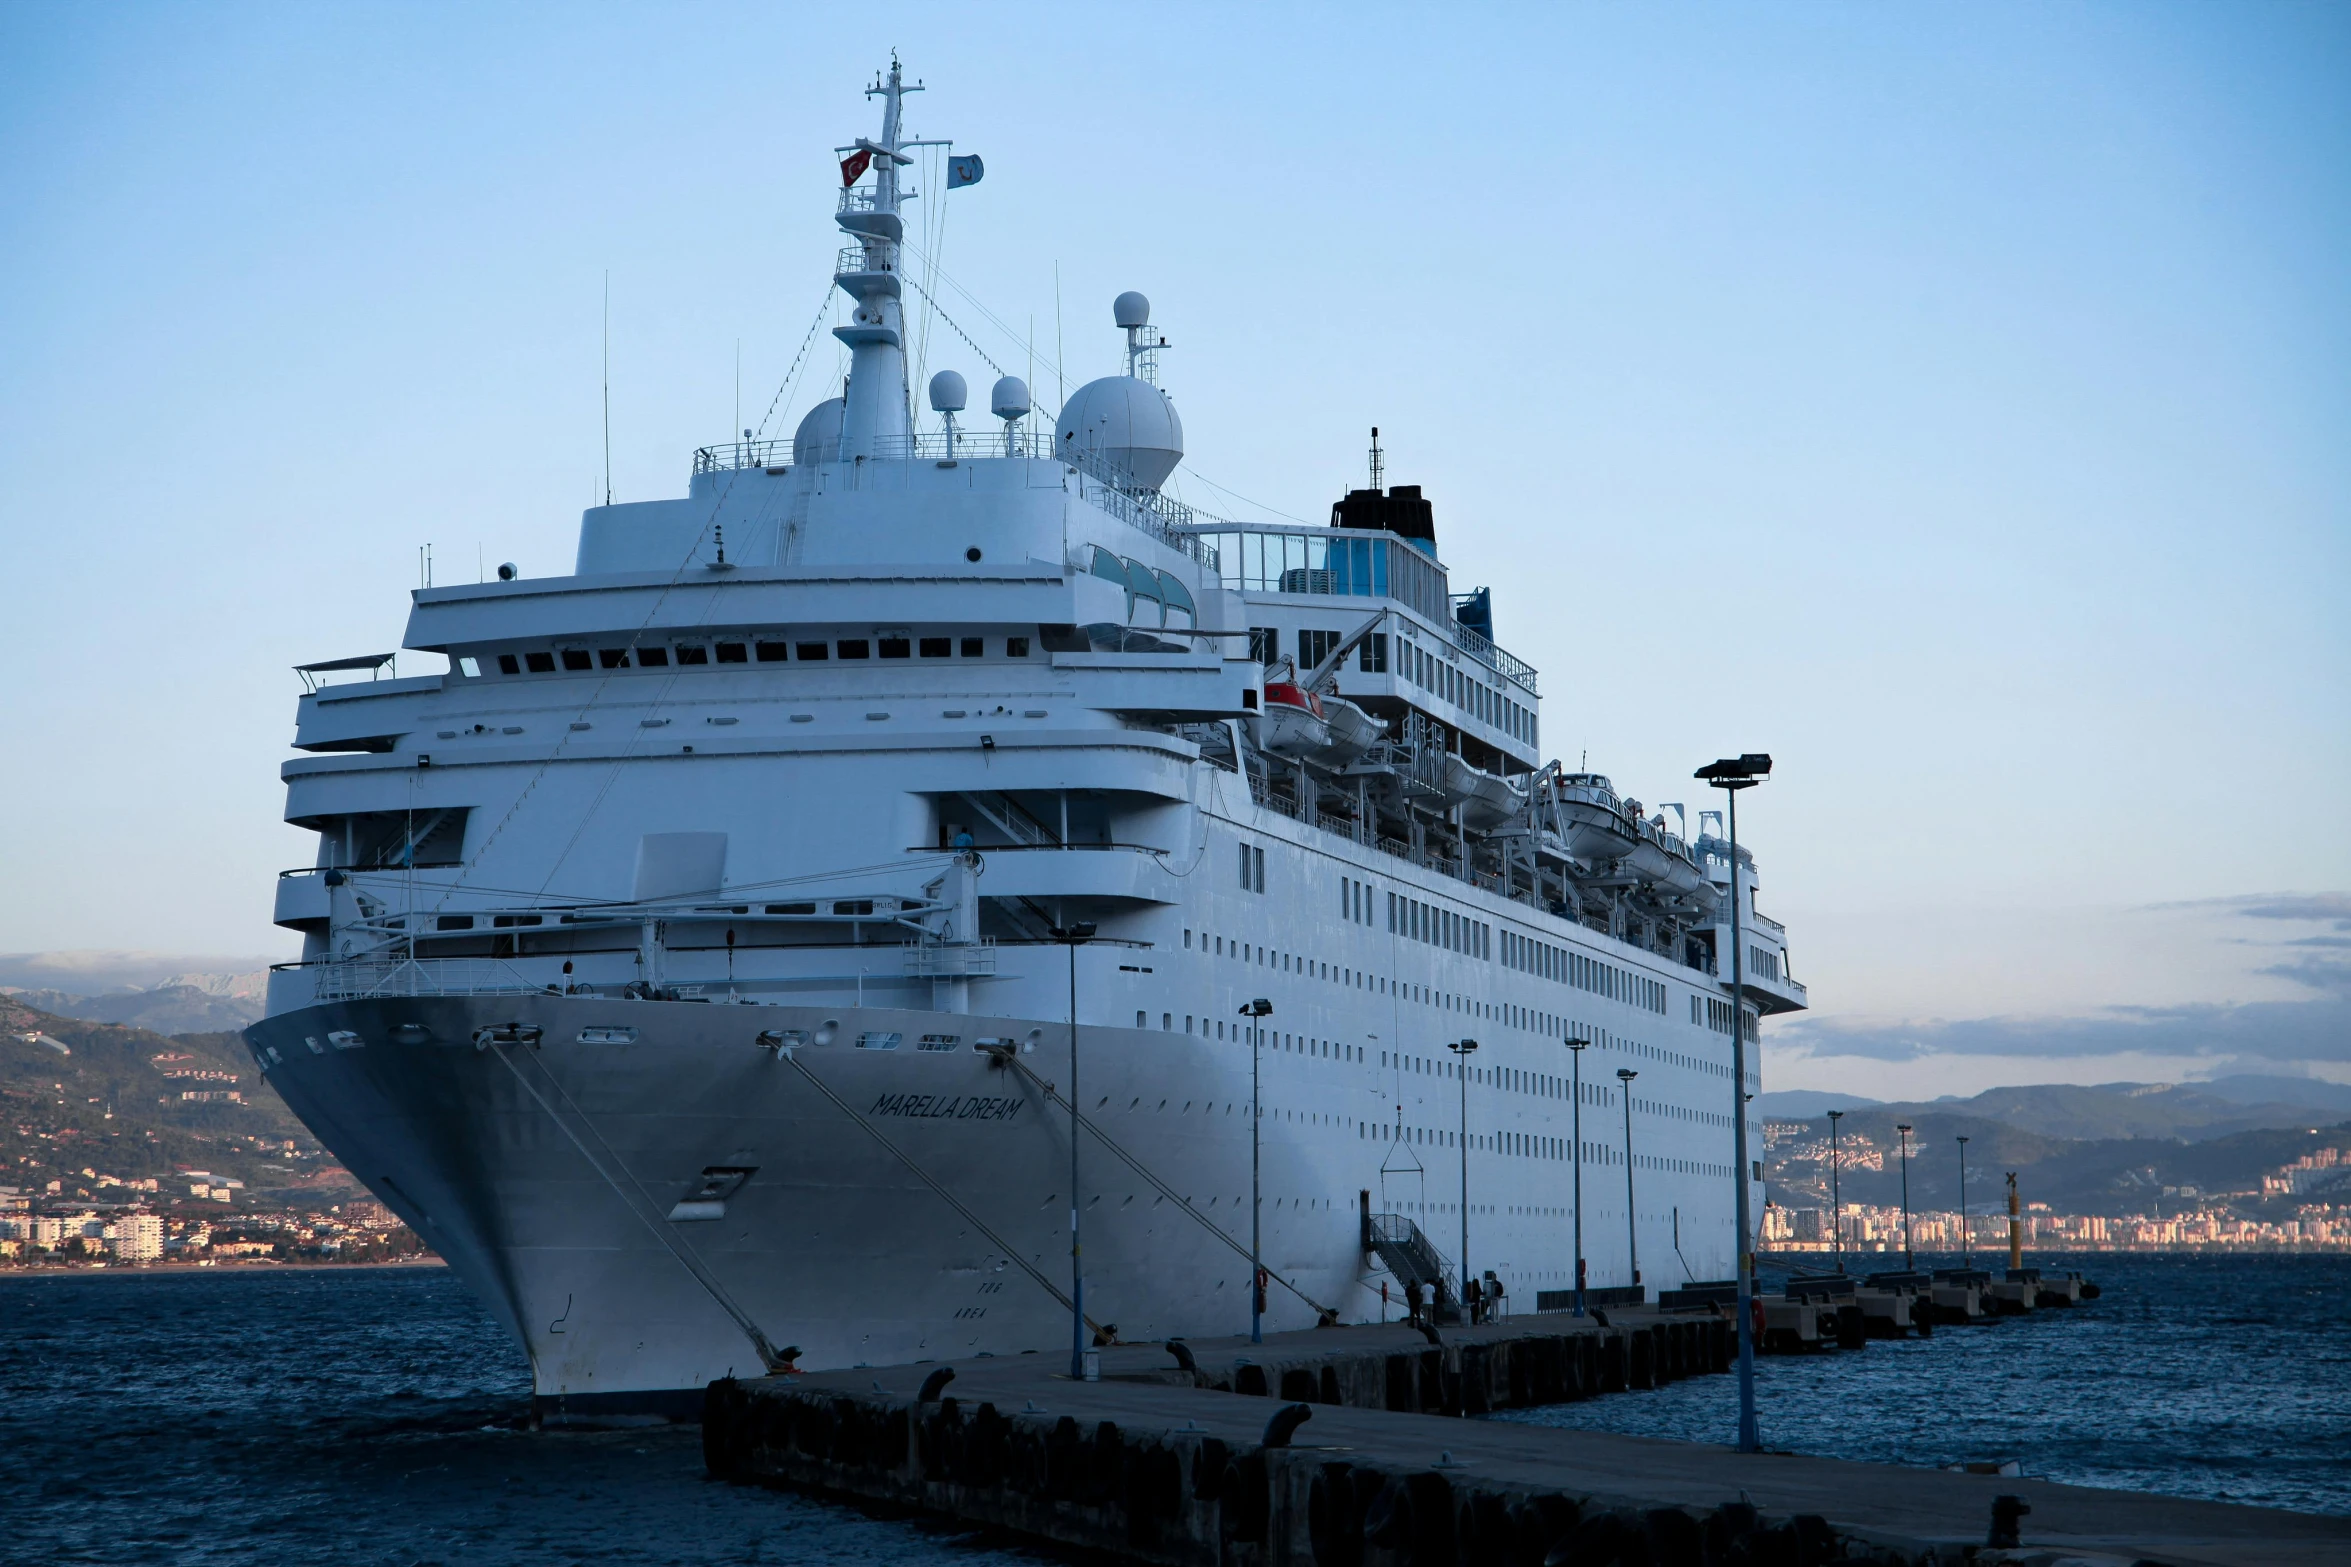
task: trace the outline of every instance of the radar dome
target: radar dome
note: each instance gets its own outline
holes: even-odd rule
[[[793,437],[792,454],[794,463],[837,461],[846,404],[844,397],[837,397],[815,405],[801,420]]]
[[[1141,328],[1149,324],[1150,304],[1146,296],[1136,291],[1128,291],[1120,294],[1114,301],[1114,319],[1116,326],[1122,329]]]
[[[1025,417],[1031,410],[1032,406],[1029,389],[1020,378],[1007,375],[995,382],[991,396],[991,411],[997,418],[1009,420]]]
[[[932,376],[929,385],[929,398],[932,409],[937,412],[950,413],[963,411],[967,404],[967,386],[963,375],[951,370],[943,370]]]
[[[1063,408],[1055,437],[1064,454],[1074,450],[1090,453],[1120,481],[1137,489],[1156,490],[1176,468],[1183,456],[1182,426],[1172,403],[1160,389],[1136,377],[1118,376],[1095,380],[1077,390]]]

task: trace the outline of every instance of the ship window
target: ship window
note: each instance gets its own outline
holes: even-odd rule
[[[960,644],[960,656],[969,658],[984,657],[985,646],[984,637],[963,637]]]
[[[474,928],[474,917],[469,915],[445,915],[437,918],[436,929],[440,931],[466,931]]]
[[[669,664],[669,650],[665,647],[643,647],[637,650],[637,663],[640,668],[665,667]]]
[[[1029,656],[1030,638],[1015,635],[1006,639],[1006,656],[1010,658],[1025,658]]]
[[[695,644],[680,644],[675,647],[676,662],[682,666],[692,666],[706,665],[709,661],[708,648]]]
[[[741,664],[746,662],[746,644],[739,642],[721,642],[716,644],[717,662]]]
[[[881,637],[878,644],[879,657],[886,659],[904,659],[911,656],[911,643],[906,637]]]
[[[840,639],[837,643],[838,656],[844,660],[862,660],[871,656],[870,644],[867,639]]]
[[[782,662],[787,660],[789,652],[789,645],[779,641],[761,641],[755,644],[757,662]]]
[[[498,655],[498,663],[502,673],[506,675],[515,675],[520,673],[518,661],[515,655],[509,653]]]
[[[946,658],[950,656],[952,639],[944,637],[927,637],[920,639],[919,653],[922,658]]]
[[[584,671],[592,668],[592,659],[588,649],[562,649],[560,655],[563,668],[568,671]]]
[[[1363,640],[1358,649],[1358,667],[1364,673],[1386,673],[1388,669],[1387,646],[1387,633],[1374,633]]]
[[[598,650],[598,658],[602,668],[609,669],[624,668],[628,666],[628,650],[624,648],[609,648]]]
[[[823,642],[800,642],[795,645],[795,657],[801,661],[825,661],[829,655],[829,645]]]
[[[461,656],[455,661],[461,674],[467,678],[479,678],[480,672],[478,662],[470,656]]]
[[[525,655],[526,667],[533,673],[543,673],[552,672],[555,666],[552,653],[547,652],[530,652]]]

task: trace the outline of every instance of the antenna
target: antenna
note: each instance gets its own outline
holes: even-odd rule
[[[1369,458],[1369,488],[1375,492],[1382,491],[1384,482],[1384,465],[1383,454],[1379,445],[1379,431],[1377,426],[1371,428],[1371,444]]]
[[[604,504],[609,507],[612,498],[610,456],[609,359],[609,269],[604,276],[603,319],[603,352],[602,356],[603,386]]]
[[[1056,336],[1056,380],[1057,404],[1066,406],[1066,390],[1062,367],[1064,358],[1061,301],[1060,264],[1056,260],[1055,267]]]

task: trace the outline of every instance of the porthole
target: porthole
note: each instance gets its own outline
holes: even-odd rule
[[[967,562],[976,563],[982,561],[982,551],[977,545],[966,549],[965,556]]]

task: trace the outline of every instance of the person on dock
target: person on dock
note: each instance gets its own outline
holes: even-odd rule
[[[1416,1279],[1407,1283],[1405,1293],[1408,1324],[1416,1328],[1423,1324],[1424,1316],[1424,1284]]]
[[[1483,1299],[1480,1282],[1474,1275],[1464,1283],[1464,1302],[1468,1324],[1474,1326],[1483,1320]]]

